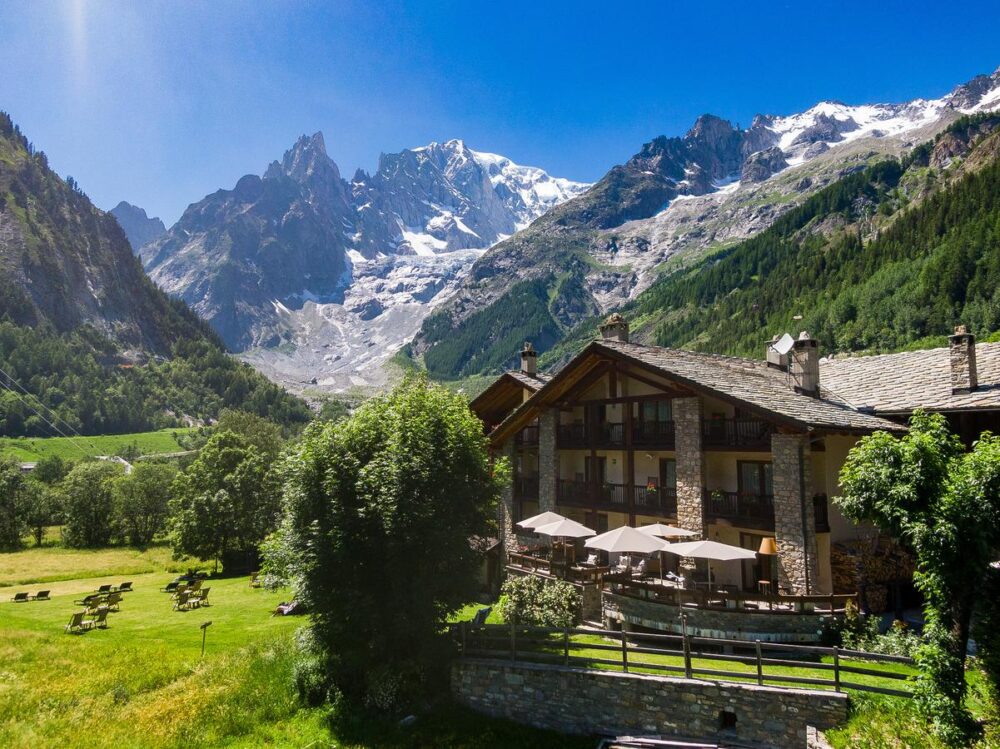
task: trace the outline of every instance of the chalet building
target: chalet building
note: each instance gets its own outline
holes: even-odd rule
[[[551,377],[537,373],[537,353],[526,343],[520,371],[504,373],[471,404],[486,426],[494,451],[510,458],[514,475],[503,499],[501,539],[510,551],[519,543],[514,522],[550,509],[601,532],[627,524],[669,523],[695,532],[702,537],[757,551],[766,539],[775,539],[776,556],[717,566],[716,579],[734,590],[760,592],[761,581],[773,581],[776,593],[797,596],[831,595],[835,592],[831,574],[831,544],[856,538],[859,530],[828,501],[839,492],[838,475],[849,450],[862,436],[881,430],[903,433],[906,417],[917,407],[942,410],[967,437],[995,424],[1000,410],[1000,344],[977,344],[963,328],[952,335],[950,348],[883,356],[822,360],[818,342],[806,333],[767,348],[764,361],[632,344],[626,320],[614,313],[601,328],[601,335]]]

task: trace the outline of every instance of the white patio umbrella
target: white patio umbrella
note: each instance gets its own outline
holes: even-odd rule
[[[631,565],[631,553],[647,554],[659,551],[662,547],[662,541],[646,534],[640,532],[636,529],[629,526],[623,526],[604,533],[585,542],[585,547],[615,553],[625,553],[629,555],[629,561]]]
[[[555,522],[535,527],[534,531],[539,534],[549,536],[555,538],[583,538],[596,535],[596,531],[570,519],[564,518]],[[575,559],[575,548],[574,550],[574,561]]]
[[[729,561],[747,559],[756,559],[756,552],[731,545],[709,540],[674,543],[666,543],[661,547],[664,551],[684,557],[701,558],[708,560],[709,585],[712,581],[711,561]]]
[[[561,521],[567,519],[563,516],[555,512],[547,511],[516,523],[521,528],[534,530],[539,526],[545,525]]]
[[[637,528],[639,532],[650,536],[666,538],[674,538],[695,536],[699,534],[694,531],[657,522]],[[659,557],[660,567],[660,576],[661,584],[664,578],[663,567],[663,551],[661,546]]]

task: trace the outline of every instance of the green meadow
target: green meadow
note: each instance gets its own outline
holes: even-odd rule
[[[177,442],[177,436],[193,430],[186,428],[179,428],[147,432],[113,435],[36,438],[26,437],[12,438],[8,437],[0,438],[0,455],[10,455],[22,462],[35,462],[43,457],[56,456],[72,461],[99,455],[114,455],[132,445],[136,446],[141,455],[151,455],[178,452],[186,449]]]

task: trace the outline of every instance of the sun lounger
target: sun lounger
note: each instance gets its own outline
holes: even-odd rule
[[[201,588],[202,580],[197,579],[192,582],[187,588],[188,592],[193,592],[197,591]]]
[[[103,607],[97,611],[95,618],[84,621],[88,628],[95,628],[106,629],[108,626],[107,621],[108,609]]]
[[[110,593],[105,602],[105,604],[109,610],[117,611],[120,610],[120,603],[122,599],[122,593]]]
[[[27,602],[30,600],[28,592],[20,592],[22,593],[17,593],[10,599],[14,602]]]
[[[66,626],[64,631],[67,633],[80,632],[85,631],[87,627],[85,625],[84,614],[82,612],[73,614],[70,621]]]
[[[199,590],[192,595],[193,600],[196,601],[196,606],[209,606],[208,599],[209,593],[211,589],[210,587],[206,587]]]
[[[261,577],[259,572],[253,572],[250,578],[249,585],[252,588],[258,588],[262,586],[260,578]]]
[[[491,607],[486,607],[478,610],[471,621],[472,626],[480,626],[485,625],[487,619],[491,611]]]
[[[173,606],[174,610],[185,610],[189,609],[191,605],[190,600],[190,595],[187,591],[177,593],[175,602]]]
[[[276,608],[272,615],[275,616],[287,616],[299,613],[301,613],[301,604],[297,601],[293,601],[289,602],[281,602]]]
[[[123,593],[128,592],[132,592],[132,582],[122,582],[113,592]]]
[[[46,590],[40,591],[30,598],[36,601],[46,601],[50,600],[49,595],[51,591]]]
[[[111,584],[100,585],[96,592],[99,594],[102,594],[111,592],[112,588]]]
[[[175,580],[170,582],[163,588],[161,588],[161,592],[170,593],[175,593],[180,585],[179,581]]]

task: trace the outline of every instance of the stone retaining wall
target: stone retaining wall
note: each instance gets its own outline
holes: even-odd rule
[[[485,714],[566,733],[616,735],[628,733],[740,742],[765,747],[806,747],[807,725],[826,730],[847,719],[848,698],[844,693],[814,691],[577,669],[559,666],[467,659],[454,662],[452,670],[452,693],[459,702]]]

